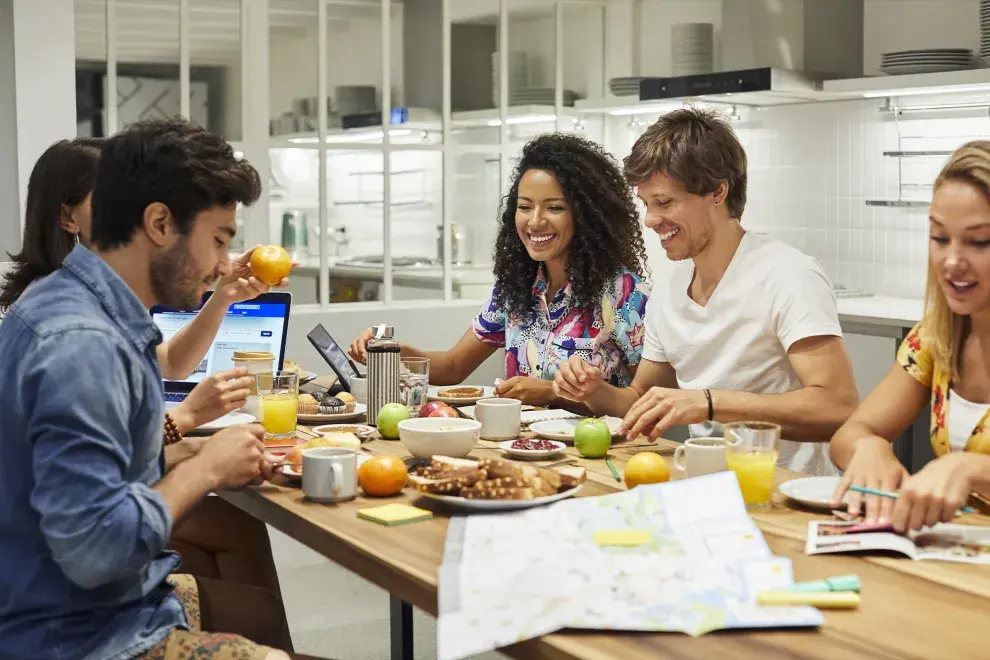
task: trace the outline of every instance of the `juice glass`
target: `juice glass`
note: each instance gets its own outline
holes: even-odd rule
[[[726,443],[726,466],[735,473],[747,508],[751,510],[768,510],[771,505],[774,471],[776,464],[781,430],[779,425],[762,422],[737,422],[724,425],[724,435]]]
[[[257,374],[256,379],[261,401],[262,423],[266,432],[265,444],[294,444],[297,418],[299,388],[298,373],[291,371],[280,371],[275,373]]]

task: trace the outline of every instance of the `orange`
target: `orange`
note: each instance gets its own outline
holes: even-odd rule
[[[288,277],[291,271],[292,263],[290,255],[283,247],[275,245],[264,245],[255,249],[252,254],[250,264],[255,277],[269,286],[274,286],[280,283],[282,279]]]
[[[665,461],[659,454],[652,452],[640,452],[631,457],[625,466],[625,485],[630,489],[640,485],[667,482],[670,477],[669,469]]]
[[[398,494],[406,485],[408,473],[405,463],[399,458],[389,455],[377,455],[364,462],[358,470],[358,482],[366,494],[373,496],[388,496]]]

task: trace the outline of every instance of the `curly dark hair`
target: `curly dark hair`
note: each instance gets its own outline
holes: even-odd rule
[[[614,158],[596,143],[573,135],[555,133],[539,136],[526,144],[514,172],[511,186],[500,207],[500,223],[494,247],[495,305],[513,315],[528,316],[534,307],[533,283],[541,263],[532,259],[517,233],[515,220],[520,180],[528,170],[541,170],[553,174],[563,190],[565,198],[571,209],[574,228],[566,272],[572,291],[574,305],[589,310],[599,309],[603,295],[613,280],[625,269],[641,277],[647,277],[646,253],[637,210],[631,189]]]

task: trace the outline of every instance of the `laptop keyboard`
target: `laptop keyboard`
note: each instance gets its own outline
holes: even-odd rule
[[[187,393],[165,392],[164,396],[165,402],[171,402],[178,403],[183,401],[188,395]]]

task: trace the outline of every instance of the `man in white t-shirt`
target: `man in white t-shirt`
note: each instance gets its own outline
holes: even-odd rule
[[[686,108],[664,115],[639,138],[624,163],[625,173],[646,206],[645,226],[655,231],[674,266],[668,278],[655,284],[647,306],[643,358],[630,387],[618,388],[602,382],[600,369],[575,357],[559,369],[554,386],[558,396],[586,403],[595,413],[625,417],[620,431],[634,438],[643,434],[654,440],[675,425],[690,424],[692,436],[721,435],[721,424],[734,421],[770,421],[783,427],[778,465],[814,474],[831,474],[836,471],[828,458],[828,441],[858,403],[851,365],[844,347],[832,287],[817,261],[786,244],[746,232],[740,222],[746,199],[746,155],[730,126],[714,112]]]

